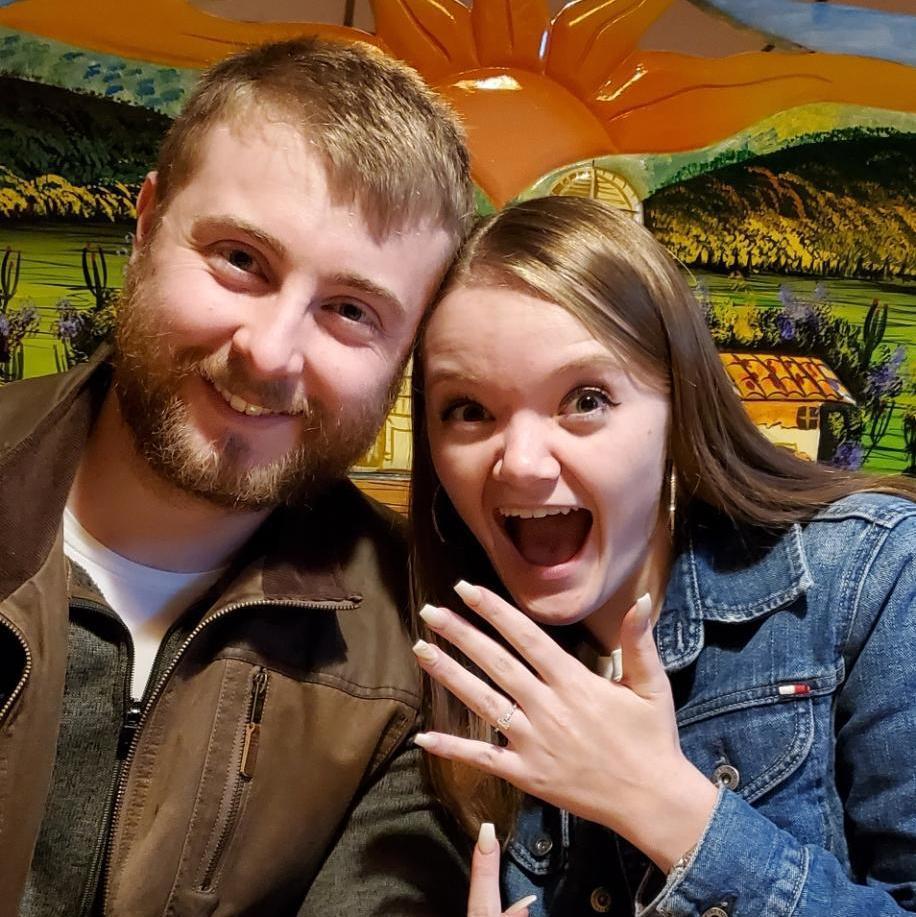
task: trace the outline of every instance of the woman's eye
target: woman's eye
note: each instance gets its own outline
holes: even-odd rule
[[[363,323],[370,319],[366,309],[354,302],[341,302],[335,304],[335,309],[342,318],[355,323]]]
[[[607,393],[600,389],[590,387],[575,390],[568,395],[561,406],[562,413],[571,414],[593,414],[615,405]]]
[[[223,255],[225,259],[233,268],[246,273],[251,273],[258,270],[258,265],[257,261],[251,253],[243,249],[235,248],[224,249]]]
[[[451,421],[463,423],[478,423],[489,419],[489,414],[483,406],[476,402],[466,399],[449,404],[441,413],[441,420],[446,421]]]

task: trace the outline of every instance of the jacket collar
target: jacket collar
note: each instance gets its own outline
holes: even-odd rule
[[[667,670],[680,670],[695,661],[704,645],[704,622],[737,623],[755,619],[785,606],[804,594],[813,584],[804,549],[801,526],[796,524],[776,535],[768,536],[755,530],[740,530],[723,522],[694,525],[673,565],[664,605],[656,630],[656,639],[661,659]]]
[[[12,486],[0,486],[0,600],[4,599],[35,574],[48,557],[57,537],[63,511],[78,461],[109,384],[110,374],[102,352],[97,359],[68,373],[11,383],[0,390],[0,480]]]

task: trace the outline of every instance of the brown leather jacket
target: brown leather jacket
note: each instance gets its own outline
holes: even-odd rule
[[[397,752],[414,726],[419,702],[418,678],[402,616],[406,563],[397,523],[345,481],[305,512],[277,511],[254,539],[246,558],[167,665],[150,694],[117,779],[108,852],[101,864],[105,915],[158,915],[303,914],[462,914],[461,874],[416,779],[415,751]],[[0,634],[8,649],[0,662],[0,778],[0,915],[16,914],[51,785],[67,663],[68,631],[68,565],[61,548],[61,516],[77,461],[109,382],[108,367],[99,362],[64,375],[11,384],[0,391]],[[427,859],[406,863],[391,848],[415,858],[419,840]]]

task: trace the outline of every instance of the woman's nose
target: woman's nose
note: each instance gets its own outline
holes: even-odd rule
[[[494,463],[493,474],[494,478],[503,483],[515,485],[528,485],[552,481],[559,477],[560,465],[554,454],[550,444],[549,433],[536,418],[522,420],[513,420],[507,427],[504,433],[502,448]]]

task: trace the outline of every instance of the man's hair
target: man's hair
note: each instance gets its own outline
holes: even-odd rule
[[[158,161],[157,208],[160,214],[171,198],[192,176],[204,135],[217,123],[241,123],[252,116],[285,122],[299,128],[325,165],[332,195],[337,203],[357,205],[373,233],[380,237],[427,220],[461,239],[473,216],[474,204],[463,132],[454,114],[422,81],[412,69],[362,43],[344,44],[311,37],[258,46],[224,59],[206,71],[164,138]]]

